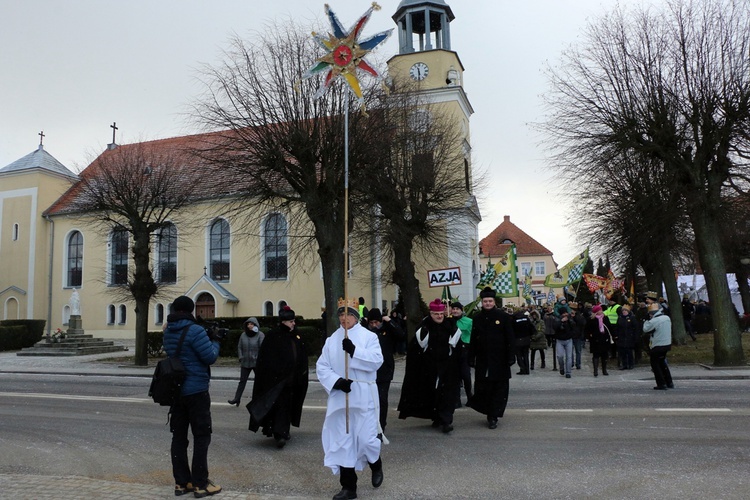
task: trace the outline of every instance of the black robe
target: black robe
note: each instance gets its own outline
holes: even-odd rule
[[[460,378],[460,350],[449,345],[449,339],[456,334],[457,327],[453,318],[447,318],[441,323],[435,323],[429,316],[421,324],[418,333],[422,339],[429,332],[428,344],[426,351],[418,344],[416,336],[410,341],[407,350],[405,373],[398,410],[400,419],[411,417],[437,420],[439,407],[448,404],[455,406],[455,395]]]
[[[287,398],[290,424],[296,427],[300,425],[302,408],[308,387],[308,360],[306,350],[296,330],[290,330],[285,325],[281,325],[266,335],[264,341],[261,345],[255,370],[255,379],[251,401],[246,405],[250,415],[249,429],[255,432],[261,427],[268,428],[272,427],[278,406],[279,397]]]
[[[475,377],[474,394],[468,404],[475,410],[484,414],[488,414],[492,412],[491,406],[499,402],[492,402],[495,383],[500,382],[507,384],[511,376],[511,367],[515,362],[515,344],[513,328],[513,320],[511,316],[497,307],[490,310],[482,310],[473,317],[471,340],[469,347],[469,359],[475,362]],[[507,400],[507,389],[504,395],[505,401],[499,403],[501,407],[498,416],[502,416]]]

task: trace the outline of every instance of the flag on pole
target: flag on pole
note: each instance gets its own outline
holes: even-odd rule
[[[564,266],[554,273],[547,275],[545,281],[544,286],[552,288],[561,288],[581,280],[583,275],[583,269],[588,259],[588,247],[586,250],[573,259]]]
[[[532,276],[530,268],[526,274],[525,274],[522,294],[523,298],[527,300],[528,303],[531,300],[533,291],[532,288]]]
[[[518,284],[516,264],[516,249],[515,245],[511,245],[507,252],[502,256],[496,264],[492,265],[488,262],[487,269],[480,279],[477,288],[481,289],[488,286],[496,292],[496,296],[502,298],[518,297]]]

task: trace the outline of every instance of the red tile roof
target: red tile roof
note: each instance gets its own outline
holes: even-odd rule
[[[516,245],[516,253],[518,257],[527,256],[540,256],[545,255],[552,256],[553,253],[510,221],[510,216],[505,215],[502,223],[479,243],[480,253],[483,257],[488,257],[499,256],[506,253],[511,243],[503,243],[508,240]]]
[[[248,183],[237,181],[237,174],[203,160],[196,155],[196,151],[205,150],[228,136],[226,131],[177,137],[117,146],[102,153],[78,175],[82,179],[95,178],[100,172],[100,163],[110,155],[121,153],[126,150],[141,147],[145,153],[144,157],[151,153],[156,157],[169,157],[168,166],[186,187],[198,182],[200,187],[197,191],[196,200],[215,197],[230,196],[247,187]],[[77,212],[81,210],[81,202],[80,197],[83,191],[83,183],[80,181],[76,183],[48,208],[45,214],[52,215]]]

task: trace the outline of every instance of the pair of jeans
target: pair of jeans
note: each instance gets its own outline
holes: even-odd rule
[[[556,353],[559,369],[564,372],[565,375],[571,375],[572,363],[573,341],[571,338],[566,340],[556,340]]]
[[[208,391],[198,393],[186,396],[181,396],[171,409],[170,430],[172,432],[171,457],[174,478],[176,484],[185,485],[190,482],[197,488],[206,488],[208,478],[207,452],[211,441],[212,425],[210,408],[211,402]],[[188,462],[188,429],[192,432],[194,442],[193,446],[192,467]]]

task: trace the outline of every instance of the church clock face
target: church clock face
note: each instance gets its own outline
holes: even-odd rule
[[[429,73],[429,69],[427,65],[423,62],[418,62],[411,66],[409,73],[411,78],[416,81],[421,81],[425,79]]]

